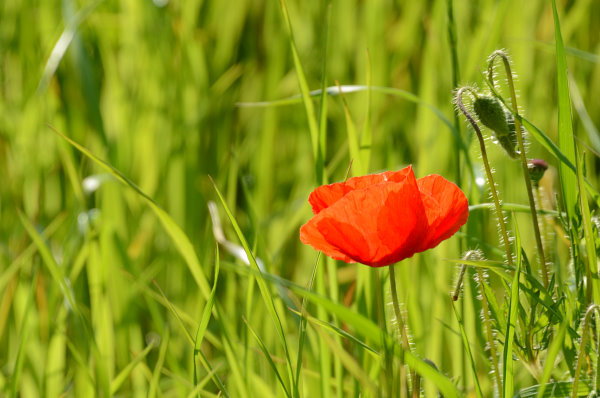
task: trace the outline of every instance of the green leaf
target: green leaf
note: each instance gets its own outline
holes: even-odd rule
[[[477,374],[477,370],[471,350],[469,341],[465,331],[463,321],[456,309],[453,301],[452,303],[452,307],[458,323],[461,333],[465,350],[471,366],[472,374],[475,384],[475,390],[477,398],[483,398],[483,396]]]
[[[308,85],[304,71],[296,46],[293,34],[293,30],[291,24],[285,0],[280,0],[281,7],[283,14],[287,30],[295,68],[302,99],[307,116],[313,151],[313,155],[316,162],[323,162],[321,165],[317,164],[317,170],[323,170],[324,168],[324,154],[320,154],[319,137],[319,129],[315,112],[314,105],[311,98]]]
[[[128,364],[123,369],[113,380],[110,385],[110,395],[113,397],[122,385],[127,379],[137,364],[144,360],[150,351],[154,348],[154,344],[150,344],[138,355]]]
[[[573,130],[571,105],[568,81],[566,57],[555,0],[552,0],[555,32],[558,91],[558,145],[561,151],[572,164],[575,164],[576,160]],[[576,175],[573,170],[560,163],[559,166],[559,173],[565,209],[572,224],[576,218],[577,198],[577,180]]]
[[[215,299],[215,295],[217,286],[220,266],[218,245],[216,246],[215,265],[215,272],[213,286],[209,297],[204,307],[200,323],[196,332],[196,335],[194,347],[194,384],[198,384],[196,363],[197,365],[197,355],[200,351],[202,342],[211,317],[213,307]]]
[[[515,236],[516,258],[516,269],[511,287],[509,306],[509,314],[506,327],[505,340],[503,356],[503,378],[504,382],[503,387],[503,398],[511,398],[514,392],[513,357],[513,345],[519,305],[519,280],[522,260],[520,236],[516,221],[515,222]],[[512,219],[515,219],[513,215]]]
[[[547,353],[540,383],[538,387],[536,397],[539,398],[547,396],[544,393],[547,388],[551,387],[550,391],[554,391],[554,383],[546,384],[550,378],[555,366],[556,359],[562,348],[567,328],[569,324],[569,317],[565,316],[547,351]],[[572,385],[571,381],[568,385]],[[531,394],[526,396],[532,396]]]
[[[565,382],[554,382],[541,385],[541,384],[536,385],[522,389],[515,394],[514,398],[531,398],[535,397],[540,398],[566,398],[571,397],[573,385],[571,381],[567,381]],[[591,390],[589,384],[585,383],[579,383],[577,390],[577,397],[588,397]]]

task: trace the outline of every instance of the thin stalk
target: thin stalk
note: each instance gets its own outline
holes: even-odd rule
[[[579,354],[577,360],[574,376],[572,392],[572,397],[574,398],[578,396],[577,392],[578,390],[579,377],[585,352],[585,346],[589,329],[588,325],[590,321],[592,315],[596,315],[597,318],[600,306],[593,304],[587,310],[584,317],[582,325],[582,329]]]
[[[394,269],[394,264],[389,267],[389,273],[391,292],[394,311],[396,319],[398,323],[398,328],[400,331],[402,343],[403,353],[410,349],[406,329],[400,309],[397,291],[395,274]],[[404,366],[404,358],[403,355],[400,359],[401,363],[400,374],[401,378],[400,397],[405,398],[406,396],[407,387],[406,378],[406,370]]]
[[[532,184],[529,173],[526,154],[524,145],[524,141],[518,114],[518,109],[516,95],[512,73],[509,60],[507,54],[500,50],[496,50],[490,57],[488,61],[488,79],[492,87],[494,87],[493,68],[494,61],[499,55],[502,59],[505,70],[511,98],[512,107],[517,115],[514,119],[517,139],[520,155],[521,165],[523,170],[530,208],[532,216],[532,220],[538,253],[540,260],[543,278],[544,286],[547,289],[549,285],[549,277],[544,252],[538,221],[535,200],[533,194]]]
[[[496,349],[494,342],[494,338],[493,333],[489,311],[489,307],[486,294],[483,287],[484,279],[484,275],[482,270],[479,268],[477,269],[478,275],[478,282],[479,282],[482,300],[483,313],[484,317],[484,322],[486,329],[487,338],[490,349],[490,354],[492,362],[493,370],[497,387],[497,391],[500,393],[502,390],[502,380],[500,374],[499,366]]]
[[[460,269],[459,274],[452,298],[453,301],[457,301],[459,297],[461,288],[463,283],[463,279],[467,266],[468,265],[463,264]]]
[[[479,141],[482,158],[486,173],[499,223],[507,257],[508,264],[512,267],[513,263],[512,253],[505,222],[495,184],[489,163],[487,153],[483,136],[479,127],[475,120],[467,110],[462,101],[462,96],[465,91],[468,91],[475,95],[469,87],[461,87],[456,94],[456,104],[475,130],[477,136]]]
[[[448,38],[450,45],[452,73],[452,81],[453,87],[457,87],[459,79],[459,70],[457,50],[457,44],[456,27],[453,10],[453,0],[446,0],[447,7],[448,25]],[[460,186],[462,181],[461,173],[460,145],[458,137],[455,137],[454,144],[455,144],[454,151],[456,155],[456,159],[455,163],[456,167],[456,180],[458,185]],[[460,137],[460,126],[458,115],[455,113],[454,122],[455,127]],[[462,243],[462,240],[458,241]]]

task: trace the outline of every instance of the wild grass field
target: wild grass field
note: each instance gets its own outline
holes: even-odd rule
[[[424,397],[596,396],[600,382],[599,180],[600,126],[600,5],[599,1],[433,0],[421,1],[177,0],[3,0],[0,11],[0,397]],[[417,179],[435,173],[461,187],[470,205],[469,220],[458,233],[434,248],[390,266],[374,267],[334,260],[301,243],[298,229],[312,217],[308,196],[317,186],[371,173],[400,170],[411,164]],[[518,104],[516,108],[501,55],[492,60],[494,86],[514,135],[525,125],[525,157],[511,158],[497,142],[474,103],[481,94],[498,101],[489,86],[488,56],[501,48],[509,56]],[[549,167],[529,195],[522,162],[542,158]],[[476,127],[468,122],[455,100],[459,91]],[[536,202],[538,235],[529,201]],[[476,130],[480,128],[485,140],[485,157]],[[398,298],[401,318],[393,307]]]

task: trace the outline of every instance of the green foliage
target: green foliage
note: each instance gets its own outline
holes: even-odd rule
[[[398,377],[405,363],[410,387],[422,396],[588,396],[600,382],[598,320],[599,286],[598,155],[600,108],[599,16],[594,2],[432,0],[427,2],[343,1],[145,1],[9,0],[0,2],[0,372],[0,396],[263,397],[385,397],[399,391]],[[449,241],[396,265],[398,289],[411,345],[404,351],[393,324],[388,270],[336,262],[299,243],[298,228],[312,215],[306,199],[315,185],[362,174],[401,168],[412,163],[418,177],[437,173],[457,183],[468,196],[472,211],[467,226]],[[483,173],[479,147],[472,130],[456,117],[451,100],[456,85],[472,82],[485,87],[486,56],[501,47],[510,55],[520,101],[517,116],[506,81],[497,78],[489,96],[510,137],[519,121],[527,135],[527,158],[544,158],[550,166],[534,193],[550,283],[543,281],[521,168],[496,145],[486,146],[516,258],[507,261]],[[467,265],[458,302],[451,302],[454,275],[461,264]],[[222,218],[211,221],[207,204],[218,200]],[[480,102],[475,97],[470,104],[487,127]],[[480,257],[463,256],[475,248]]]

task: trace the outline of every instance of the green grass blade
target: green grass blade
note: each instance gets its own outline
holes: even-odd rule
[[[600,153],[600,134],[588,112],[576,82],[572,75],[569,75],[569,85],[571,97],[575,109],[579,117],[593,149],[597,154]]]
[[[211,181],[218,196],[235,231],[237,236],[245,251],[252,269],[258,272],[257,282],[268,312],[275,325],[277,332],[283,346],[286,358],[286,363],[288,370],[288,375],[292,384],[294,383],[294,376],[286,336],[278,313],[275,305],[273,296],[263,277],[264,273],[260,269],[246,239],[220,191],[211,177]]]
[[[161,342],[158,357],[152,373],[152,377],[149,384],[148,398],[154,398],[159,390],[160,386],[159,385],[160,376],[163,370],[164,363],[170,339],[170,335],[169,328],[165,328],[165,332],[163,334],[161,338]]]
[[[376,350],[354,336],[342,329],[328,322],[323,321],[317,318],[311,316],[307,314],[305,318],[312,324],[318,325],[322,327],[330,330],[335,333],[339,336],[348,340],[359,346],[369,352],[375,355],[380,355]],[[291,310],[296,313],[300,316],[300,312]]]
[[[78,307],[70,287],[68,286],[64,276],[49,249],[38,232],[28,219],[19,211],[18,213],[20,220],[33,242],[34,242],[43,261],[55,282],[60,288],[64,296],[67,300],[72,310],[77,314],[79,314]]]
[[[258,343],[260,348],[276,376],[277,379],[285,394],[289,398],[291,398],[291,395],[277,368],[277,367],[273,361],[272,357],[264,343],[258,334],[254,330],[250,325],[244,317],[244,322],[255,338]]]
[[[517,322],[519,303],[519,284],[521,265],[522,261],[520,236],[516,221],[514,223],[515,231],[516,268],[511,288],[507,323],[506,327],[505,340],[503,355],[503,397],[508,398],[512,397],[514,393],[513,355],[513,347],[515,330]]]
[[[372,150],[372,138],[371,115],[371,82],[372,78],[371,73],[371,60],[370,53],[367,49],[366,59],[367,57],[366,87],[367,85],[366,115],[363,130],[361,136],[360,149],[361,157],[361,161],[365,170],[365,174],[369,172],[370,161]]]
[[[538,398],[545,397],[545,392],[548,387],[552,387],[552,385],[547,383],[550,378],[555,367],[555,361],[562,348],[567,328],[569,324],[569,317],[565,316],[548,349],[542,374],[536,396]],[[572,381],[568,383],[572,386]],[[585,383],[581,383],[582,386]]]
[[[558,145],[562,152],[573,165],[576,161],[572,118],[571,103],[568,83],[567,66],[564,45],[562,38],[559,19],[555,0],[552,0],[555,33],[558,87]],[[574,222],[576,216],[577,200],[577,181],[576,174],[569,168],[560,163],[559,168],[560,181],[565,209],[572,223]]]
[[[10,383],[10,397],[15,398],[19,396],[19,386],[21,379],[25,357],[25,352],[28,340],[30,337],[30,317],[29,313],[31,309],[34,300],[35,286],[36,288],[35,278],[33,278],[25,306],[24,316],[19,327],[19,340],[16,360],[13,368],[13,372]],[[37,267],[34,270],[34,277],[37,273]]]
[[[300,317],[300,327],[298,341],[298,349],[296,365],[296,376],[294,382],[294,390],[296,394],[299,394],[300,373],[302,368],[302,361],[304,349],[304,345],[306,337],[307,327],[307,315],[305,310],[306,306],[306,298],[303,298],[301,309],[299,313]],[[312,290],[319,262],[321,256],[321,252],[319,252],[316,259],[307,288],[307,290]]]
[[[600,282],[598,270],[596,242],[597,240],[593,232],[591,215],[588,203],[588,199],[584,187],[584,170],[582,157],[577,156],[577,180],[579,196],[580,207],[586,245],[588,271],[591,276],[591,280],[593,299],[594,303],[600,304]]]
[[[350,155],[350,159],[352,163],[351,175],[357,176],[366,174],[366,170],[363,164],[360,148],[358,133],[354,122],[352,119],[347,102],[342,94],[340,94],[343,104],[349,148]]]
[[[324,161],[324,154],[319,155],[320,148],[319,143],[319,129],[314,107],[310,94],[309,88],[296,46],[293,34],[293,31],[288,13],[287,7],[284,0],[280,0],[281,7],[290,43],[294,65],[303,102],[307,116],[313,151],[313,155],[316,162],[320,159]],[[325,168],[321,165],[321,170]],[[318,164],[316,169],[319,170]]]
[[[196,346],[194,340],[192,336],[179,313],[166,296],[156,281],[154,281],[155,286],[159,290],[160,294],[167,304],[168,308],[179,324],[185,333],[185,335],[192,346]],[[203,365],[208,373],[212,372],[212,368],[206,357],[204,355],[202,351],[196,351],[200,356],[200,360]],[[229,396],[222,382],[216,373],[213,379],[215,383],[222,393],[227,397]]]
[[[422,359],[408,351],[403,351],[401,346],[390,336],[383,331],[376,323],[350,308],[332,301],[328,298],[289,281],[269,273],[261,273],[255,269],[233,265],[221,264],[236,272],[247,275],[261,276],[271,283],[286,286],[295,293],[307,299],[337,317],[339,321],[344,322],[355,329],[359,333],[374,344],[378,344],[377,349],[382,350],[386,347],[391,347],[395,355],[404,355],[405,363],[417,372],[424,378],[430,380],[446,398],[459,397],[461,396],[457,388],[450,379]]]
[[[117,169],[105,161],[95,155],[86,148],[54,128],[49,126],[54,132],[83,154],[112,175],[112,176],[125,185],[131,188],[144,199],[159,219],[181,255],[184,259],[189,270],[205,298],[206,300],[210,294],[210,288],[199,261],[193,246],[188,237],[172,218],[149,196],[145,193],[134,183]]]
[[[219,250],[217,244],[215,259],[215,271],[213,287],[209,297],[204,307],[200,323],[196,332],[196,335],[194,347],[194,384],[198,384],[196,364],[197,362],[196,357],[201,348],[201,346],[212,312],[218,280],[220,264],[219,257]]]
[[[316,328],[318,333],[335,356],[339,359],[341,363],[348,372],[354,376],[358,382],[361,390],[368,389],[372,394],[376,396],[378,390],[376,385],[371,381],[367,373],[362,368],[358,362],[342,347],[340,343],[331,338],[325,331],[320,328]]]
[[[464,328],[464,324],[462,319],[458,313],[454,304],[452,301],[452,307],[458,323],[461,333],[465,350],[471,366],[473,379],[474,379],[476,396],[479,398],[483,398],[483,396],[477,374],[477,368],[473,358],[471,350],[469,341]]]
[[[215,374],[218,369],[217,367],[210,372],[201,380],[199,381],[195,387],[187,396],[187,398],[192,398],[195,396],[201,396],[200,393],[204,391],[203,390],[206,385]]]
[[[192,336],[181,317],[180,317],[179,313],[176,309],[172,304],[156,281],[153,281],[155,286],[158,290],[163,299],[167,303],[167,307],[171,313],[175,318],[182,329],[184,331],[187,338],[191,345],[194,345],[194,340]]]
[[[0,291],[4,291],[7,284],[12,280],[13,276],[20,268],[23,265],[30,261],[31,257],[35,252],[37,248],[36,243],[34,241],[13,260],[9,266],[2,270],[0,277]],[[40,234],[42,241],[49,239],[63,223],[67,219],[67,214],[63,212],[56,216],[56,218],[51,222],[48,225]]]
[[[120,388],[130,375],[133,370],[149,353],[154,347],[154,344],[150,344],[125,367],[113,380],[110,385],[110,392],[111,396],[115,395]]]
[[[79,10],[69,21],[54,47],[48,59],[41,77],[37,90],[38,94],[46,90],[59,65],[74,37],[79,27],[92,13],[103,0],[96,0],[88,3]]]
[[[427,108],[433,112],[452,133],[460,149],[464,154],[466,163],[471,175],[471,179],[474,180],[474,169],[468,147],[460,135],[460,133],[453,124],[444,114],[440,109],[423,100],[413,93],[398,88],[378,86],[354,85],[342,85],[340,86],[330,86],[325,89],[328,95],[334,96],[344,94],[366,91],[377,92],[401,98],[408,101]],[[236,103],[240,107],[265,107],[291,105],[298,104],[303,97],[299,96],[294,96],[286,98],[272,101],[244,102]],[[320,89],[309,92],[309,96],[317,96],[322,95],[323,90]]]
[[[321,72],[321,86],[320,105],[319,120],[318,143],[318,158],[316,159],[317,173],[317,186],[326,183],[325,162],[327,143],[327,99],[328,99],[326,91],[327,83],[327,52],[331,19],[332,7],[331,0],[327,4],[327,8],[325,20],[324,35],[322,40],[323,44],[323,50]]]
[[[571,397],[573,386],[571,381],[564,382],[555,382],[542,385],[536,385],[522,389],[515,394],[514,398],[532,398],[536,397],[541,398],[567,398]],[[591,397],[589,395],[592,391],[590,387],[587,383],[579,383],[577,390],[577,397]],[[542,390],[542,395],[538,395],[540,390]]]

